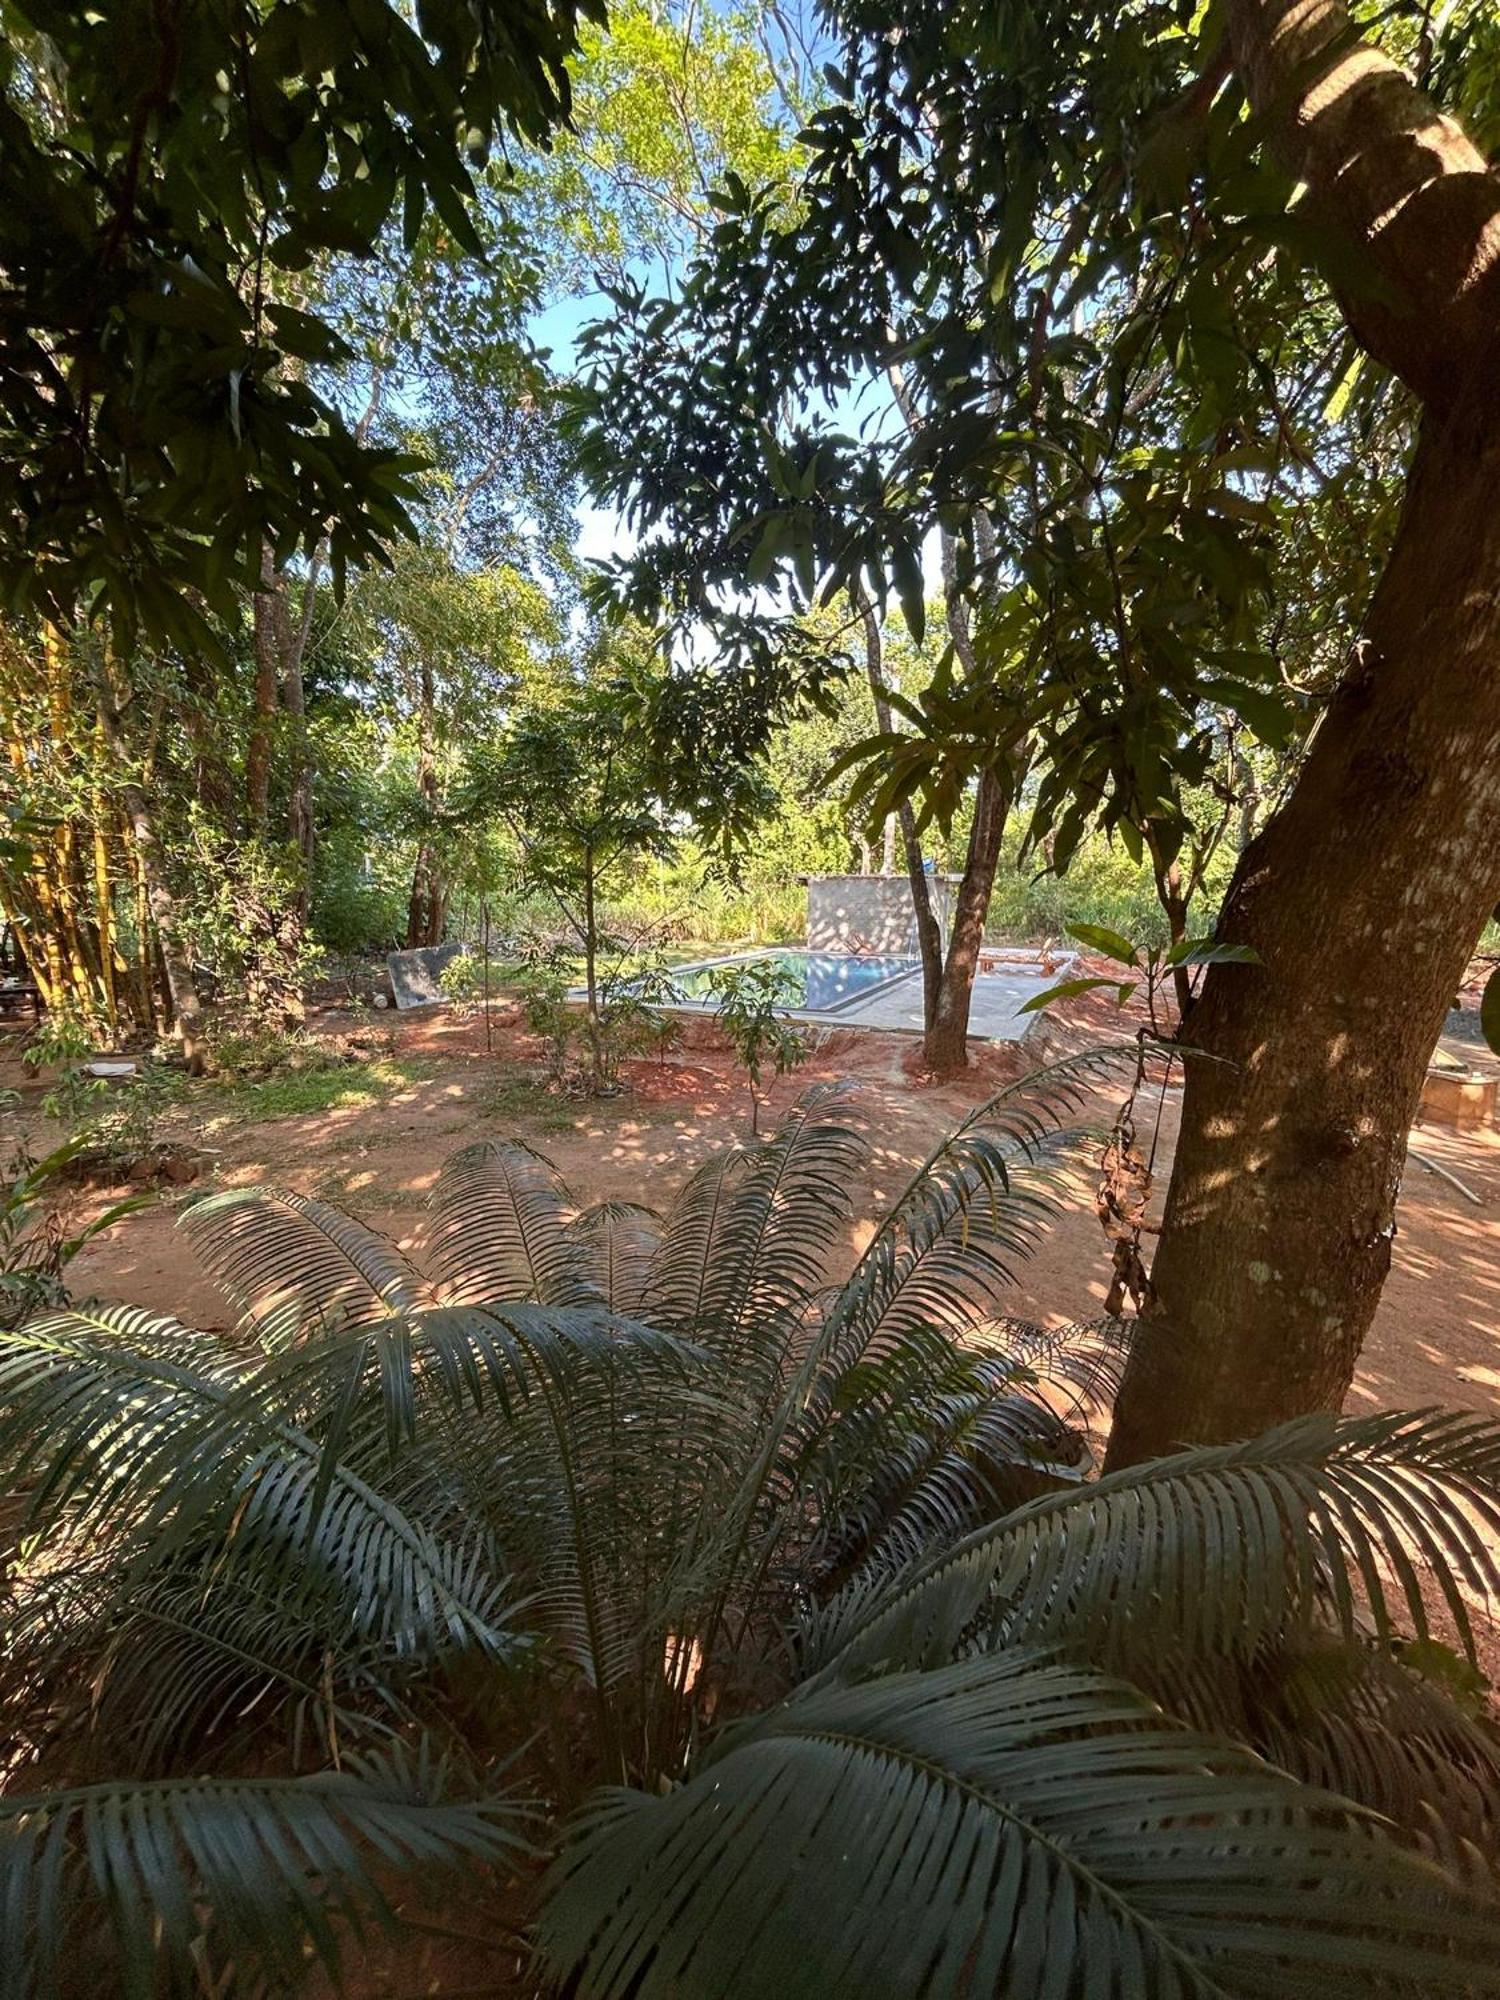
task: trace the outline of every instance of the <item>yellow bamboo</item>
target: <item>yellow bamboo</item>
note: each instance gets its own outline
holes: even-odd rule
[[[94,733],[94,764],[92,794],[94,889],[97,908],[97,926],[102,994],[111,1031],[118,1027],[118,998],[115,980],[114,916],[105,820],[105,802],[101,778],[105,760],[103,717],[97,715]]]

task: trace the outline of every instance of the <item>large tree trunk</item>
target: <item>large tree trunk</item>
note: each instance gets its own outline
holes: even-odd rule
[[[1356,335],[1424,400],[1426,412],[1395,545],[1346,675],[1290,800],[1243,854],[1220,922],[1223,938],[1255,947],[1260,965],[1212,968],[1188,1028],[1190,1044],[1232,1063],[1188,1060],[1181,1130],[1152,1288],[1119,1402],[1108,1462],[1121,1466],[1184,1443],[1244,1436],[1295,1414],[1340,1406],[1388,1271],[1406,1140],[1430,1054],[1468,958],[1500,890],[1493,830],[1500,804],[1500,310],[1500,185],[1474,147],[1388,60],[1354,40],[1341,0],[1229,0],[1233,57],[1254,109],[1365,277],[1342,303]]]
[[[1261,965],[1214,967],[1192,1012],[1186,1040],[1224,1061],[1188,1061],[1182,1125],[1148,1308],[1119,1400],[1110,1463],[1128,1463],[1183,1443],[1245,1436],[1298,1413],[1340,1406],[1389,1268],[1397,1191],[1427,1062],[1479,934],[1500,892],[1500,529],[1500,409],[1490,408],[1482,431],[1473,407],[1426,433],[1419,448],[1396,546],[1372,607],[1358,665],[1324,719],[1293,797],[1243,854],[1220,920],[1220,936],[1256,949]]]

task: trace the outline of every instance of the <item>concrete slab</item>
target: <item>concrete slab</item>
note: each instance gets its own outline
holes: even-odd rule
[[[440,980],[441,971],[463,948],[456,942],[450,942],[436,947],[393,952],[387,955],[387,964],[396,1006],[400,1010],[439,1003],[445,999]]]
[[[969,1034],[974,1040],[1019,1041],[1036,1025],[1040,1015],[1020,1012],[1025,1003],[1068,976],[1068,966],[1061,963],[1055,971],[1028,973],[1013,967],[976,976],[972,993]],[[920,974],[913,974],[878,991],[867,1000],[842,1008],[835,1024],[920,1033],[923,1027],[923,992]]]

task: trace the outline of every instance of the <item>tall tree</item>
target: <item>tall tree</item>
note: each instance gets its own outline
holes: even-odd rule
[[[807,573],[809,591],[865,567],[904,508],[907,574],[914,536],[985,509],[999,538],[992,570],[968,541],[983,652],[1025,661],[1019,712],[984,685],[960,701],[950,680],[922,708],[918,741],[873,746],[887,764],[881,809],[913,786],[939,798],[1030,734],[1038,773],[1029,833],[1060,868],[1095,824],[1147,855],[1175,927],[1185,923],[1186,796],[1224,756],[1225,722],[1276,747],[1317,723],[1284,807],[1246,852],[1220,927],[1261,961],[1213,969],[1185,1032],[1210,1057],[1192,1067],[1156,1287],[1120,1410],[1115,1458],[1245,1431],[1343,1396],[1387,1267],[1406,1132],[1446,1003],[1498,888],[1487,830],[1498,768],[1494,473],[1498,181],[1482,147],[1399,66],[1403,58],[1454,111],[1491,128],[1500,50],[1492,9],[1462,3],[1420,24],[1386,11],[1366,44],[1339,0],[1238,0],[1185,35],[1179,9],[1035,3],[842,11],[848,47],[833,106],[815,121],[795,220],[780,226],[781,192],[726,188],[724,220],[688,310],[624,292],[605,349],[615,425],[666,423],[686,444],[632,474],[639,513],[713,524],[717,479],[760,495],[692,562],[647,555],[693,616],[710,618],[717,584]],[[1359,449],[1359,429],[1382,404],[1421,432],[1388,569],[1342,650],[1332,699],[1288,672],[1283,592],[1325,452]],[[894,364],[939,416],[914,448],[884,454],[828,417],[872,358]],[[1378,504],[1362,520],[1365,573],[1379,566],[1388,518]]]
[[[1362,347],[1403,381],[1422,405],[1421,429],[1395,542],[1360,634],[1349,634],[1348,665],[1289,800],[1241,857],[1220,929],[1258,951],[1260,968],[1210,972],[1187,1038],[1217,1060],[1190,1064],[1179,1143],[1148,1310],[1120,1399],[1111,1457],[1123,1464],[1179,1442],[1244,1435],[1299,1411],[1341,1404],[1388,1272],[1406,1142],[1427,1062],[1465,965],[1500,892],[1492,826],[1500,800],[1500,402],[1500,180],[1468,134],[1379,49],[1357,37],[1341,0],[1229,0],[1229,53],[1254,113],[1340,251],[1339,304]]]

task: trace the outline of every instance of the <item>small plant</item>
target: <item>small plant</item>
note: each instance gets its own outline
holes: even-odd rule
[[[482,958],[465,948],[449,959],[439,972],[438,985],[455,1013],[466,1018],[477,1012],[482,1004],[485,968]]]
[[[39,1159],[22,1143],[0,1173],[0,1330],[14,1331],[40,1310],[68,1305],[70,1297],[65,1278],[66,1269],[87,1243],[125,1215],[154,1198],[142,1193],[112,1205],[97,1217],[70,1234],[65,1209],[58,1199],[67,1167],[82,1146],[75,1139]]]
[[[59,1073],[40,1103],[43,1113],[62,1128],[69,1142],[68,1158],[93,1155],[102,1164],[124,1167],[146,1155],[156,1143],[160,1117],[179,1095],[180,1080],[158,1063],[139,1062],[133,1075],[113,1080],[89,1073],[93,1039],[77,1022],[49,1019],[23,1052],[27,1066],[60,1065]]]
[[[521,999],[523,1018],[529,1031],[542,1040],[547,1074],[550,1081],[561,1086],[566,1080],[571,1048],[578,1021],[566,1002],[571,981],[565,953],[555,945],[541,944],[532,947],[523,959],[515,983]]]
[[[717,998],[717,1019],[748,1079],[752,1109],[751,1132],[758,1136],[758,1115],[763,1100],[762,1081],[766,1076],[783,1077],[804,1062],[811,1051],[804,1031],[781,1011],[792,997],[790,977],[776,960],[768,957],[718,969],[711,978],[711,988]]]

